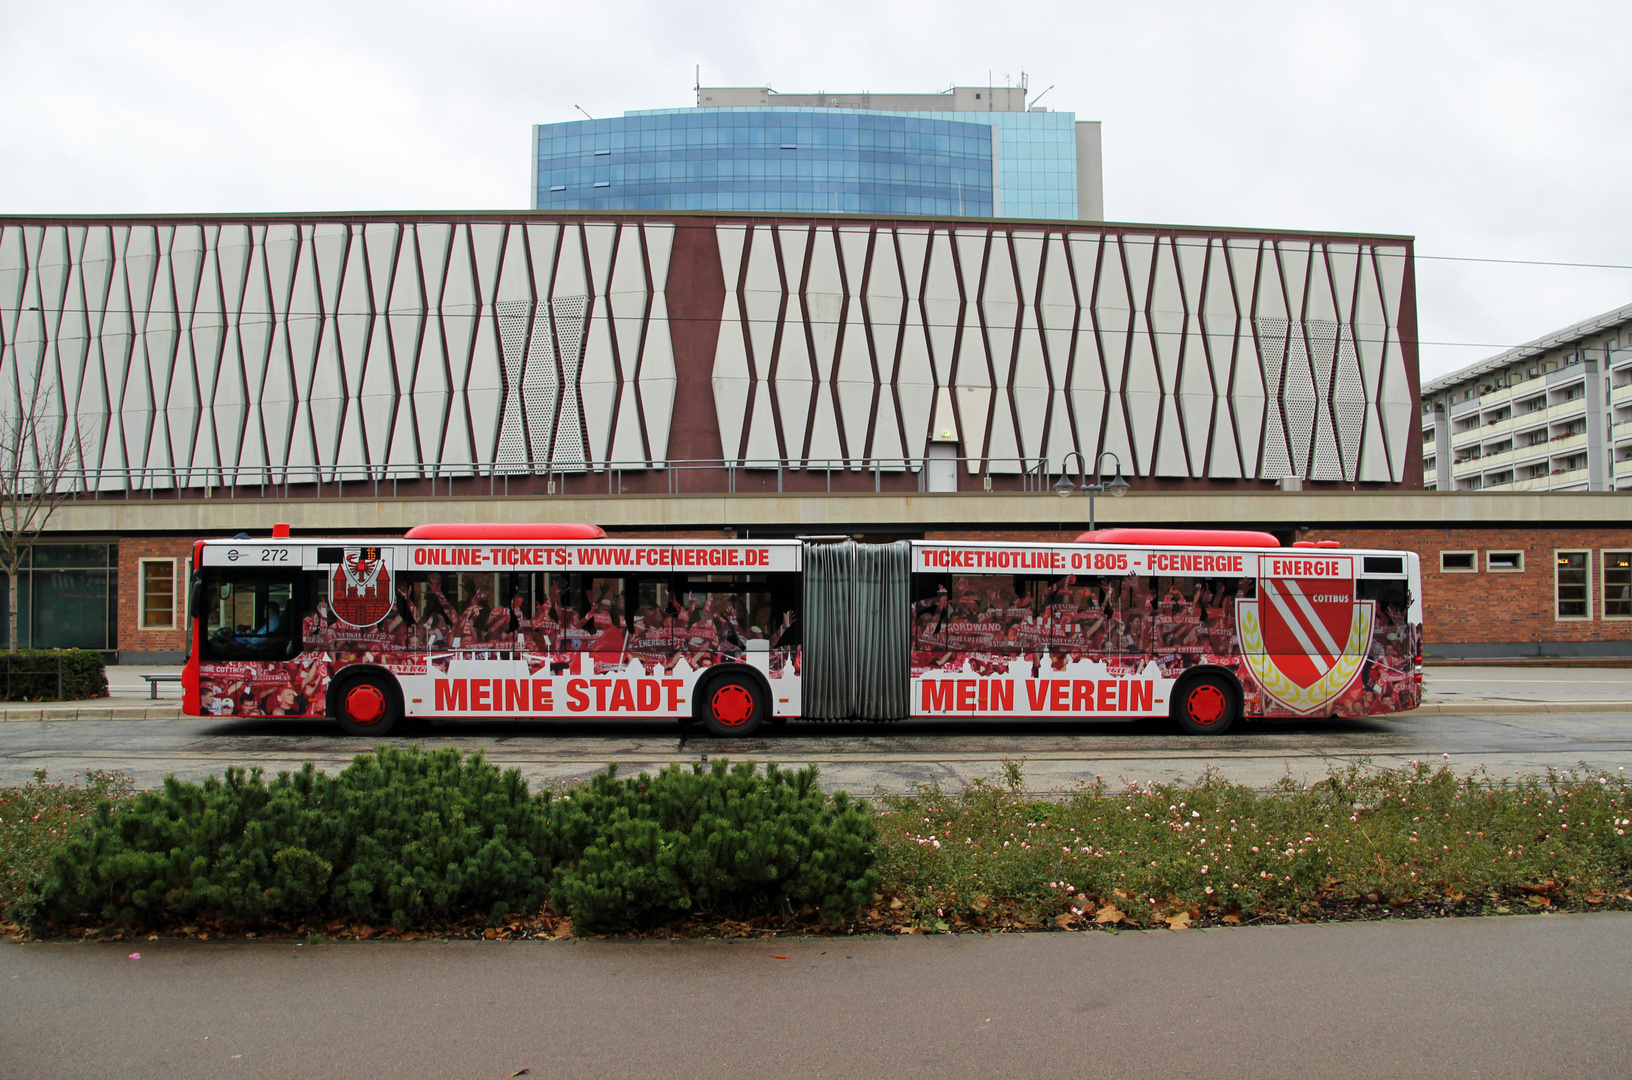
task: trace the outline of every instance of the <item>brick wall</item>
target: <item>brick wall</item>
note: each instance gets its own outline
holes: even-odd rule
[[[1520,528],[1330,529],[1313,531],[1307,539],[1332,539],[1356,547],[1401,548],[1416,551],[1422,561],[1426,643],[1495,643],[1632,642],[1632,620],[1602,617],[1602,551],[1632,549],[1632,530],[1557,526]],[[1555,551],[1559,550],[1589,550],[1591,614],[1590,619],[1555,619]],[[1478,572],[1440,572],[1440,553],[1446,551],[1476,551]],[[1523,551],[1525,568],[1520,572],[1493,572],[1486,570],[1488,551]]]
[[[192,557],[192,540],[179,537],[124,537],[119,539],[117,645],[122,657],[128,653],[183,653],[187,645],[185,631],[186,560]],[[173,601],[176,625],[174,629],[143,629],[140,590],[140,561],[149,558],[176,559]]]

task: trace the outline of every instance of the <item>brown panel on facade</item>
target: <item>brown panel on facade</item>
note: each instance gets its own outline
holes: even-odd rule
[[[1423,485],[1423,470],[1422,407],[1415,286],[1415,258],[1407,256],[1405,263],[1400,309],[1397,321],[1399,335],[1411,400],[1410,424],[1406,445],[1405,471],[1400,486],[1409,489],[1421,489]]]
[[[668,458],[677,460],[718,459],[724,458],[711,381],[725,299],[725,285],[713,220],[677,219],[666,291],[676,374],[676,386]]]

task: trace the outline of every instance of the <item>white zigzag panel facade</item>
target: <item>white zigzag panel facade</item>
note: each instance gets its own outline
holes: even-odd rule
[[[968,473],[998,478],[1059,471],[1069,455],[1114,451],[1131,477],[1239,486],[1291,478],[1337,484],[1405,484],[1418,438],[1414,306],[1409,239],[999,222],[758,218],[745,215],[500,213],[276,218],[0,219],[0,409],[36,401],[63,431],[77,423],[86,485],[100,491],[525,474],[651,473],[685,462],[782,472],[919,475],[935,443],[954,446]]]
[[[1415,389],[1415,356],[1407,357],[1399,326],[1409,248],[1403,241],[1367,243],[995,226],[727,222],[716,226],[728,297],[712,377],[725,454],[746,465],[778,461],[789,467],[913,468],[938,436],[957,443],[969,472],[1016,473],[1044,462],[1055,472],[1068,452],[1114,451],[1132,475],[1155,478],[1403,483]]]

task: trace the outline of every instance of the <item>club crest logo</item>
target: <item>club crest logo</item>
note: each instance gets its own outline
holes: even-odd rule
[[[1373,633],[1375,603],[1355,598],[1352,556],[1302,554],[1261,556],[1257,599],[1237,601],[1236,618],[1243,654],[1266,695],[1296,714],[1307,715],[1327,708],[1349,688],[1364,666]]]
[[[378,547],[345,549],[341,564],[336,567],[332,579],[330,606],[339,620],[351,626],[360,628],[376,625],[391,611],[393,604],[390,576]]]

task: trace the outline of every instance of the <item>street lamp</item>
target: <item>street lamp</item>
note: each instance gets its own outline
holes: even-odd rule
[[[1081,490],[1088,492],[1090,504],[1090,531],[1096,530],[1095,496],[1108,491],[1113,498],[1121,498],[1131,487],[1123,477],[1118,456],[1112,451],[1101,452],[1096,460],[1095,472],[1097,483],[1087,483],[1084,473],[1085,460],[1078,451],[1070,451],[1062,460],[1062,469],[1059,481],[1054,485],[1056,493],[1062,497],[1068,497],[1078,487],[1070,479],[1067,467],[1070,459],[1075,456],[1079,464],[1078,477],[1081,481]],[[1103,461],[1107,457],[1111,457],[1115,465],[1114,477],[1108,481],[1104,480]]]
[[[1089,492],[1090,500],[1090,531],[1094,531],[1096,527],[1095,518],[1094,495],[1108,490],[1113,498],[1121,498],[1128,490],[1130,486],[1123,477],[1119,459],[1116,454],[1107,451],[1100,454],[1096,461],[1095,473],[1099,483],[1092,485],[1084,483],[1083,488]],[[1109,455],[1115,463],[1115,477],[1107,483],[1104,479],[1102,467],[1103,459]]]

